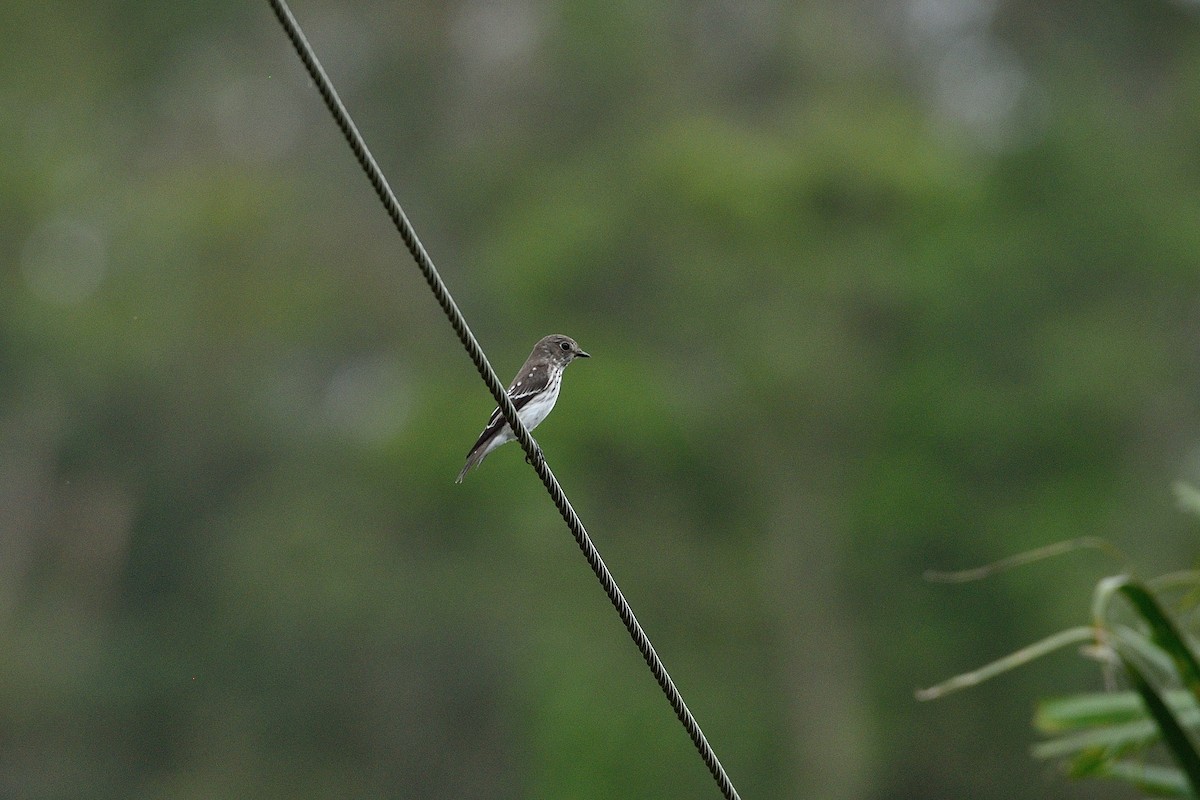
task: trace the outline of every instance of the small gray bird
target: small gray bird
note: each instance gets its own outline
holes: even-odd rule
[[[559,394],[563,370],[576,358],[589,358],[589,354],[583,351],[574,340],[564,335],[548,335],[539,341],[507,390],[523,425],[531,432],[546,418],[554,406]],[[487,455],[500,446],[515,439],[512,429],[507,425],[498,407],[492,414],[487,425],[468,454],[463,468],[456,478],[456,483],[460,483],[469,470],[479,465]]]

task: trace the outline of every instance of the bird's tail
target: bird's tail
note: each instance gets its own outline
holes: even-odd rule
[[[455,480],[456,483],[461,483],[468,472],[469,471],[480,464],[487,453],[486,448],[482,447],[476,447],[468,456],[465,464]]]

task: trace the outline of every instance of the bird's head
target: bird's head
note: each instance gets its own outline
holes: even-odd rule
[[[564,366],[577,358],[587,358],[591,356],[582,350],[574,340],[567,336],[559,334],[554,334],[544,337],[535,347],[535,353],[539,354],[552,363],[558,363]]]

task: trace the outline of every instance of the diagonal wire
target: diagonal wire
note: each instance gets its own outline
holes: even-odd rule
[[[596,548],[569,500],[547,464],[538,446],[519,418],[512,402],[421,242],[353,121],[284,0],[269,0],[273,10],[371,184],[396,227],[425,279],[524,450],[638,649],[726,799],[740,800],[739,795]]]

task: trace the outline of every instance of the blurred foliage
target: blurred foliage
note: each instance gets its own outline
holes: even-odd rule
[[[988,681],[1065,647],[1082,645],[1081,653],[1101,664],[1106,690],[1040,701],[1034,723],[1047,738],[1032,749],[1037,758],[1061,760],[1071,777],[1113,779],[1129,783],[1145,796],[1195,797],[1200,786],[1200,753],[1194,739],[1200,724],[1200,663],[1193,649],[1197,603],[1200,598],[1200,571],[1186,570],[1143,581],[1124,573],[1100,579],[1092,594],[1090,624],[1068,628],[977,669],[916,693],[919,700],[933,700]],[[978,580],[1023,564],[1102,543],[1096,541],[1080,540],[1044,548],[970,571],[934,576],[949,583]],[[1182,508],[1197,514],[1199,491],[1182,481],[1174,486]],[[1153,751],[1160,746],[1174,766],[1155,764]]]
[[[942,704],[916,706],[912,687],[988,659],[1078,617],[1090,564],[1008,574],[980,589],[923,584],[922,571],[973,564],[1083,533],[1109,538],[1151,571],[1194,559],[1193,534],[1161,502],[1173,479],[1197,480],[1200,35],[1193,5],[955,0],[646,3],[299,3],[294,10],[504,379],[546,332],[568,332],[596,357],[575,367],[539,440],[744,798],[1069,797],[1077,789],[1027,760],[1028,710],[1036,697],[1077,683],[1077,664],[1048,662]],[[16,797],[705,797],[716,791],[515,447],[497,452],[460,488],[451,482],[491,405],[264,5],[11,1],[0,59],[0,461],[0,795]]]

